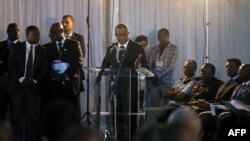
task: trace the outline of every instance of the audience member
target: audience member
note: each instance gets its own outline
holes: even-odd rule
[[[166,94],[165,97],[166,98],[169,100],[168,103],[168,105],[178,106],[178,107],[182,104],[186,102],[186,101],[190,95],[195,84],[199,83],[194,79],[195,73],[197,69],[197,64],[195,60],[188,60],[184,63],[183,70],[185,77],[178,80],[172,87],[168,89]]]
[[[18,40],[21,34],[19,25],[18,25],[15,23],[10,23],[7,28],[7,32],[8,36],[7,40],[1,41],[0,44],[0,119],[5,119],[8,110],[9,100],[9,94],[7,94],[6,89],[7,84],[9,75],[8,66],[8,59],[11,49],[12,51],[13,44],[15,44],[19,42]]]
[[[183,72],[185,76],[185,77],[180,79],[170,88],[168,90],[165,95],[165,99],[166,98],[169,100],[166,106],[164,107],[157,107],[147,108],[146,112],[147,114],[147,124],[151,124],[164,121],[172,110],[178,107],[182,104],[186,102],[192,91],[194,85],[198,83],[194,78],[195,73],[197,69],[197,65],[196,61],[192,60],[187,60],[184,64],[183,68]]]
[[[151,78],[151,88],[150,86],[151,94],[151,102],[153,107],[159,107],[162,99],[164,104],[164,105],[168,102],[162,97],[164,97],[166,92],[174,83],[173,72],[175,68],[178,56],[178,48],[173,44],[169,41],[169,30],[165,28],[163,28],[158,31],[158,39],[160,44],[154,47],[151,51],[149,57],[149,65],[150,69],[155,75],[156,76]]]
[[[194,87],[191,94],[189,99],[187,103],[188,104],[192,105],[192,103],[196,103],[198,100],[202,99],[210,102],[215,96],[216,92],[217,92],[219,87],[223,84],[223,81],[222,81],[218,79],[214,76],[216,70],[214,65],[210,63],[204,63],[206,64],[202,65],[200,72],[200,82],[196,85]]]
[[[16,141],[33,141],[38,137],[38,132],[39,108],[41,91],[41,81],[46,77],[48,65],[47,60],[47,56],[45,48],[38,44],[40,37],[40,32],[38,27],[32,25],[26,28],[26,41],[16,44],[11,53],[9,60],[9,69],[10,79],[8,85],[8,93],[10,93],[10,108],[12,119],[12,124]]]
[[[77,110],[74,105],[73,105],[67,101],[61,100],[56,100],[46,105],[45,109],[44,107],[44,112],[42,113],[40,125],[40,130],[41,140],[44,141],[59,141],[63,134],[72,127],[77,126],[77,127],[81,125],[81,121],[79,113],[78,114]]]
[[[167,125],[170,126],[171,129],[175,129],[178,133],[177,132],[177,136],[179,136],[179,141],[201,141],[204,134],[204,132],[203,132],[200,118],[197,113],[190,109],[184,108],[179,108],[171,113],[168,118],[167,121]]]
[[[121,65],[121,74],[118,79],[116,86],[115,94],[117,99],[117,106],[116,110],[118,114],[117,117],[117,129],[118,127],[117,136],[118,140],[123,141],[121,140],[127,141],[134,136],[135,131],[136,127],[136,116],[131,116],[131,124],[129,124],[129,115],[126,113],[138,113],[137,100],[138,102],[137,93],[137,85],[138,87],[137,79],[138,78],[134,76],[138,73],[133,69],[141,63],[141,67],[147,67],[146,59],[145,54],[143,49],[140,45],[133,41],[129,39],[129,31],[127,25],[123,24],[124,23],[119,23],[115,28],[115,35],[118,42],[108,47],[104,58],[102,63],[102,67],[111,67],[112,69],[119,70],[119,65]],[[111,96],[112,112],[114,112],[114,106],[113,104],[114,96]],[[133,76],[130,79],[129,74],[130,70]],[[131,127],[131,131],[129,134],[129,127]],[[111,88],[111,92],[112,90],[114,88]],[[126,76],[124,76],[126,72]]]
[[[60,140],[61,141],[104,141],[104,137],[102,136],[101,135],[98,131],[100,129],[92,128],[94,127],[82,126],[71,126],[62,136]]]
[[[218,117],[217,123],[218,129],[218,140],[221,141],[227,139],[230,129],[234,129],[232,130],[239,129],[246,129],[248,132],[250,129],[250,122],[249,111],[248,113],[243,110],[238,110],[237,113],[231,109],[230,112],[222,112]],[[232,97],[233,100],[237,100],[245,104],[246,105],[250,105],[250,64],[242,64],[239,69],[239,73],[238,71],[239,77],[242,81],[243,79],[243,83],[237,86],[234,90]],[[238,139],[248,139],[248,138],[250,135],[249,133],[245,133],[247,134],[245,136]]]
[[[241,62],[239,59],[235,58],[228,58],[226,62],[226,72],[227,74],[230,78],[231,79],[227,81],[227,83],[222,84],[219,88],[214,98],[210,102],[203,100],[198,101],[197,106],[205,110],[209,110],[210,109],[209,105],[212,103],[216,104],[216,103],[218,104],[222,102],[222,100],[230,100],[233,92],[234,88],[242,82],[243,81],[239,79],[238,74],[239,67],[241,66]]]
[[[65,39],[64,34],[63,27],[61,23],[53,23],[51,26],[50,30],[50,34],[55,42],[52,43],[50,47],[47,48],[49,65],[50,64],[52,65],[49,69],[50,75],[49,86],[50,100],[52,101],[58,99],[64,99],[70,102],[78,108],[80,114],[79,98],[80,90],[80,73],[82,65],[82,54],[79,42],[69,39]],[[59,69],[54,65],[59,64],[64,65]]]
[[[177,133],[178,131],[173,128],[171,128],[165,125],[153,124],[149,124],[151,125],[144,125],[137,133],[133,141],[167,141],[182,141],[178,139],[180,138],[179,137]]]
[[[241,64],[241,62],[239,59],[235,58],[228,58],[226,62],[226,72],[230,79],[227,83],[222,84],[219,88],[214,99],[210,102],[203,100],[198,101],[197,106],[205,110],[199,114],[202,120],[203,128],[203,129],[205,132],[204,138],[209,138],[209,130],[215,130],[216,128],[216,124],[217,116],[214,116],[211,111],[210,108],[210,104],[217,104],[224,105],[222,101],[224,100],[226,101],[231,100],[232,95],[234,88],[240,84],[241,84],[242,80],[239,79],[238,71]],[[217,115],[219,111],[216,111]]]
[[[0,120],[0,141],[12,141],[13,140],[12,136],[11,123],[9,121],[5,120]]]
[[[86,53],[85,44],[84,36],[78,33],[74,32],[75,22],[75,20],[73,16],[71,15],[64,15],[62,18],[62,23],[64,31],[64,35],[66,39],[70,39],[78,41],[80,44],[81,49],[82,53],[82,59],[84,59]],[[82,80],[85,80],[85,77],[83,69],[81,69],[80,78],[81,82],[80,80],[80,91],[84,91],[84,88]],[[77,102],[80,103],[80,101]],[[89,61],[88,59],[87,61]]]

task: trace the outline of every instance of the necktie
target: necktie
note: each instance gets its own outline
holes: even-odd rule
[[[30,48],[31,48],[29,53],[26,67],[26,71],[25,78],[29,80],[31,79],[33,71],[33,46],[30,46]]]
[[[59,60],[61,58],[62,50],[62,43],[60,42],[58,43],[59,49],[58,48],[59,52]]]
[[[124,46],[120,46],[119,52],[118,56],[119,54],[119,60],[120,62],[123,56],[124,58],[124,53],[125,47]]]

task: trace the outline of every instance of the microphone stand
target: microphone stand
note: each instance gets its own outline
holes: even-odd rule
[[[90,122],[90,118],[92,118],[92,116],[89,111],[89,73],[87,73],[87,110],[82,117],[82,120],[86,115],[86,120],[87,118],[86,122],[89,127],[92,123]],[[90,48],[90,45],[89,47],[90,41],[90,32],[89,27],[90,29],[89,16],[89,12],[90,4],[89,0],[88,1],[88,15],[86,19],[87,26],[88,30],[88,41],[87,46],[88,50],[87,55],[87,65],[88,69],[90,67],[89,63],[90,55],[90,50],[89,52]],[[84,121],[83,125],[85,123]]]
[[[101,78],[105,70],[105,69],[108,65],[108,63],[106,63],[102,68],[98,74],[96,80],[95,78],[96,83],[95,81],[95,86],[98,86],[99,89],[97,90],[99,90],[95,98],[96,98],[95,100],[97,103],[98,104],[97,107],[96,118],[97,116],[96,120],[96,123],[98,130],[100,126],[100,114],[101,100],[100,89],[99,91],[100,87],[100,84]],[[108,57],[107,62],[109,62],[113,52],[113,49],[110,50],[110,55]]]
[[[120,61],[118,69],[117,69],[115,74],[114,87],[113,85],[112,90],[110,98],[110,103],[112,102],[113,96],[114,98],[114,108],[113,106],[114,110],[114,126],[115,136],[114,134],[115,141],[117,141],[117,130],[116,123],[117,125],[116,121],[117,122],[116,116],[117,118],[116,108],[117,104],[115,92],[115,89],[117,85],[118,80],[121,70],[123,62],[125,58],[126,50],[122,50],[124,51],[122,52]]]

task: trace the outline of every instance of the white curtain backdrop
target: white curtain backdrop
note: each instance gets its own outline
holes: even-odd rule
[[[243,63],[250,63],[249,59],[250,29],[250,0],[207,0],[208,13],[205,13],[205,4],[206,0],[0,0],[1,3],[0,8],[0,39],[4,40],[7,38],[6,31],[7,25],[12,22],[16,22],[20,25],[22,34],[20,40],[25,41],[25,30],[28,25],[35,25],[39,27],[41,32],[41,38],[40,43],[43,44],[49,41],[48,37],[50,25],[54,22],[60,22],[63,15],[70,14],[74,16],[76,22],[75,31],[84,35],[86,46],[90,53],[88,58],[87,53],[82,66],[87,67],[87,60],[90,61],[90,67],[96,67],[100,66],[107,46],[111,43],[115,41],[114,34],[114,27],[119,22],[124,22],[130,27],[130,38],[133,39],[139,34],[143,34],[149,37],[149,45],[147,49],[149,51],[153,46],[158,44],[157,35],[158,30],[163,27],[168,28],[170,32],[170,40],[179,47],[179,58],[176,70],[176,79],[183,77],[182,68],[183,63],[188,59],[195,59],[198,63],[198,69],[204,62],[205,38],[205,24],[208,22],[208,61],[216,66],[217,71],[216,76],[225,81],[228,79],[225,72],[225,62],[228,57],[236,57],[241,59]],[[81,95],[82,113],[86,112],[86,91]],[[90,28],[87,27],[86,19],[88,16],[88,1],[90,6],[89,8]],[[90,84],[90,95],[91,97],[93,88]],[[199,75],[199,69],[196,74]],[[206,17],[209,21],[205,21]],[[87,89],[86,80],[85,87]]]

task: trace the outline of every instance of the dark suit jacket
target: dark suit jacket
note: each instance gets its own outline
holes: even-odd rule
[[[190,98],[191,102],[193,100],[204,99],[209,102],[214,99],[217,92],[219,88],[223,83],[224,82],[220,80],[215,77],[212,78],[207,82],[206,83],[201,80],[197,85],[195,85],[192,91],[191,96],[191,100]]]
[[[127,46],[127,50],[125,56],[122,66],[120,76],[117,83],[117,91],[116,93],[118,102],[117,103],[117,112],[127,112],[128,110],[129,105],[131,105],[131,111],[136,112],[137,110],[137,105],[136,107],[137,101],[137,77],[132,77],[131,84],[132,85],[128,85],[130,84],[130,79],[129,81],[130,76],[128,75],[129,71],[124,71],[128,69],[125,68],[127,68],[132,70],[132,75],[134,76],[137,74],[133,68],[134,68],[134,63],[138,56],[141,54],[143,55],[141,62],[141,66],[143,67],[147,67],[147,64],[145,54],[143,48],[137,43],[131,40],[129,40],[129,42]],[[117,69],[119,65],[119,64],[116,58],[116,54],[118,50],[114,47],[119,45],[116,43],[107,48],[107,50],[104,59],[102,63],[102,67],[107,66],[105,67],[109,67],[113,69]],[[131,92],[131,104],[129,104],[129,100],[128,95],[129,97],[129,92]],[[131,91],[128,90],[130,90],[130,86],[131,86]]]
[[[85,41],[83,35],[73,32],[72,36],[69,38],[71,39],[79,41],[81,47],[82,53],[82,58],[84,58],[86,53],[85,45]],[[81,80],[85,80],[85,76],[84,71],[85,70],[81,69],[81,75],[80,73],[81,77]],[[80,81],[80,90],[83,91],[84,91],[84,88],[83,83],[84,82]]]
[[[141,67],[148,67],[147,65],[146,56],[144,51],[142,47],[137,43],[131,40],[129,40],[125,57],[124,61],[122,65],[123,68],[134,68],[134,63],[140,53],[141,55],[142,53],[143,57],[141,61]],[[113,47],[118,47],[118,43],[116,43],[108,47],[106,52],[105,57],[102,63],[102,67],[106,65],[111,67],[112,68],[116,68],[118,67],[118,63],[116,57],[116,52],[119,50]]]
[[[232,82],[228,85],[227,84],[227,83],[222,84],[219,88],[216,94],[215,98],[214,103],[218,103],[222,101],[222,100],[226,100],[227,101],[231,99],[233,92],[233,91],[235,88],[237,86],[243,82],[237,78],[236,80]]]
[[[26,55],[26,42],[22,42],[16,44],[11,53],[8,64],[9,68],[10,78],[8,85],[8,92],[11,92],[9,93],[14,94],[20,91],[21,89],[21,85],[18,80],[20,78],[24,76],[25,69]],[[40,88],[40,84],[43,79],[44,79],[46,74],[48,70],[48,66],[46,49],[42,46],[38,44],[35,49],[35,56],[33,66],[33,74],[31,79],[35,80],[37,81],[37,85],[34,87],[33,88],[33,92],[39,94],[41,86]]]
[[[80,43],[81,48],[82,52],[82,56],[84,59],[86,52],[85,45],[85,41],[83,35],[73,32],[72,36],[69,38],[71,39],[79,41]]]
[[[243,85],[244,84],[241,84],[237,86],[234,90],[233,94],[232,95],[232,99],[237,99],[248,105],[250,104],[250,85],[247,86],[247,88],[241,90],[241,89]],[[237,96],[235,95],[239,92],[237,91],[241,91],[241,96]]]
[[[69,81],[65,81],[67,84],[67,89],[71,92],[78,95],[80,91],[80,72],[82,65],[82,54],[79,42],[69,39],[65,39],[65,41],[63,45],[63,51],[61,55],[61,59],[59,59],[63,62],[68,62],[70,65],[64,73],[65,74],[69,77]],[[58,60],[59,54],[56,43],[54,43],[49,47],[47,48],[49,64],[51,64],[53,60]],[[51,69],[53,68],[49,68],[49,71],[53,70]]]
[[[1,75],[6,72],[8,71],[8,59],[11,49],[8,44],[7,41],[8,40],[3,40],[5,41],[0,42],[0,60],[4,61],[2,62],[4,63],[0,63],[0,75]],[[16,42],[19,43],[19,42],[20,41]]]

